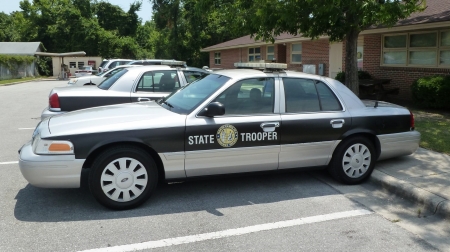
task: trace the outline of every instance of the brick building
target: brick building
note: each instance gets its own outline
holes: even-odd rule
[[[358,38],[358,67],[362,70],[367,71],[375,78],[391,79],[391,87],[400,89],[399,99],[411,99],[410,87],[413,81],[420,77],[438,74],[450,74],[450,0],[427,0],[427,7],[425,11],[413,14],[409,18],[400,21],[392,28],[374,28],[363,31]],[[329,43],[328,37],[322,37],[316,40],[312,40],[298,35],[282,34],[276,38],[273,44],[255,40],[247,36],[242,37],[205,48],[200,51],[210,53],[210,68],[233,68],[234,62],[246,62],[264,60],[287,63],[288,69],[323,75],[333,78],[343,69],[345,63],[343,57],[344,43]]]

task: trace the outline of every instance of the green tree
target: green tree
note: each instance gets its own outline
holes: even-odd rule
[[[323,35],[329,36],[330,41],[345,41],[345,65],[346,79],[345,83],[355,94],[359,94],[359,89],[357,73],[357,39],[360,32],[376,25],[392,26],[399,20],[410,16],[412,12],[423,11],[425,0],[310,0],[237,0],[226,14],[241,17],[245,17],[238,20],[241,25],[241,29],[245,29],[250,34],[255,35],[256,39],[261,39],[274,42],[274,37],[284,32],[295,35],[299,34],[315,39]],[[214,0],[201,0],[208,4],[213,4]]]

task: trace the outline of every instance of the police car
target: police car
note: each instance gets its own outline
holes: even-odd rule
[[[36,127],[31,140],[21,148],[19,165],[23,176],[34,186],[52,188],[76,188],[80,186],[80,177],[82,169],[90,169],[89,178],[90,190],[100,204],[113,209],[128,209],[138,206],[148,199],[159,181],[182,180],[203,176],[281,170],[295,168],[327,168],[333,177],[346,184],[357,184],[368,178],[374,169],[375,161],[413,153],[418,147],[420,135],[414,128],[414,119],[410,111],[403,107],[388,103],[372,101],[363,102],[341,83],[329,78],[297,72],[284,71],[286,64],[239,63],[240,67],[262,67],[262,70],[246,69],[219,70],[178,90],[166,98],[158,101],[113,105],[81,110],[47,118]]]
[[[193,67],[187,67],[184,61],[165,60],[167,61],[159,61],[160,65],[136,66],[123,68],[118,71],[113,70],[115,72],[105,79],[97,86],[88,85],[79,87],[75,86],[60,87],[52,89],[49,95],[49,105],[41,112],[41,120],[48,117],[73,111],[93,107],[124,103],[157,100],[168,95],[179,88],[191,82],[208,74],[205,70]]]

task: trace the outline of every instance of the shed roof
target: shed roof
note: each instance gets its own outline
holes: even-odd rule
[[[33,56],[37,53],[36,52],[40,51],[41,42],[0,42],[0,54],[19,55],[28,55]]]
[[[400,20],[394,27],[410,26],[422,24],[429,24],[441,22],[450,22],[450,0],[426,0],[427,8],[422,12],[413,13],[411,16],[403,20]],[[268,44],[262,41],[258,41],[248,35],[242,37],[231,40],[218,44],[201,49],[201,51],[206,52],[223,49],[229,49],[234,48],[245,47],[251,45]],[[300,34],[296,36],[287,33],[283,33],[276,37],[275,38],[275,43],[279,43],[288,42],[292,40],[305,40],[310,38],[302,37]],[[371,33],[376,33],[376,30],[383,27],[370,27]]]

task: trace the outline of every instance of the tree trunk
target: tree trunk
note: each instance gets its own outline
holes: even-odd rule
[[[345,49],[345,85],[350,89],[359,97],[359,84],[358,79],[357,56],[357,43],[359,31],[354,30],[346,34],[345,40],[346,44]]]

